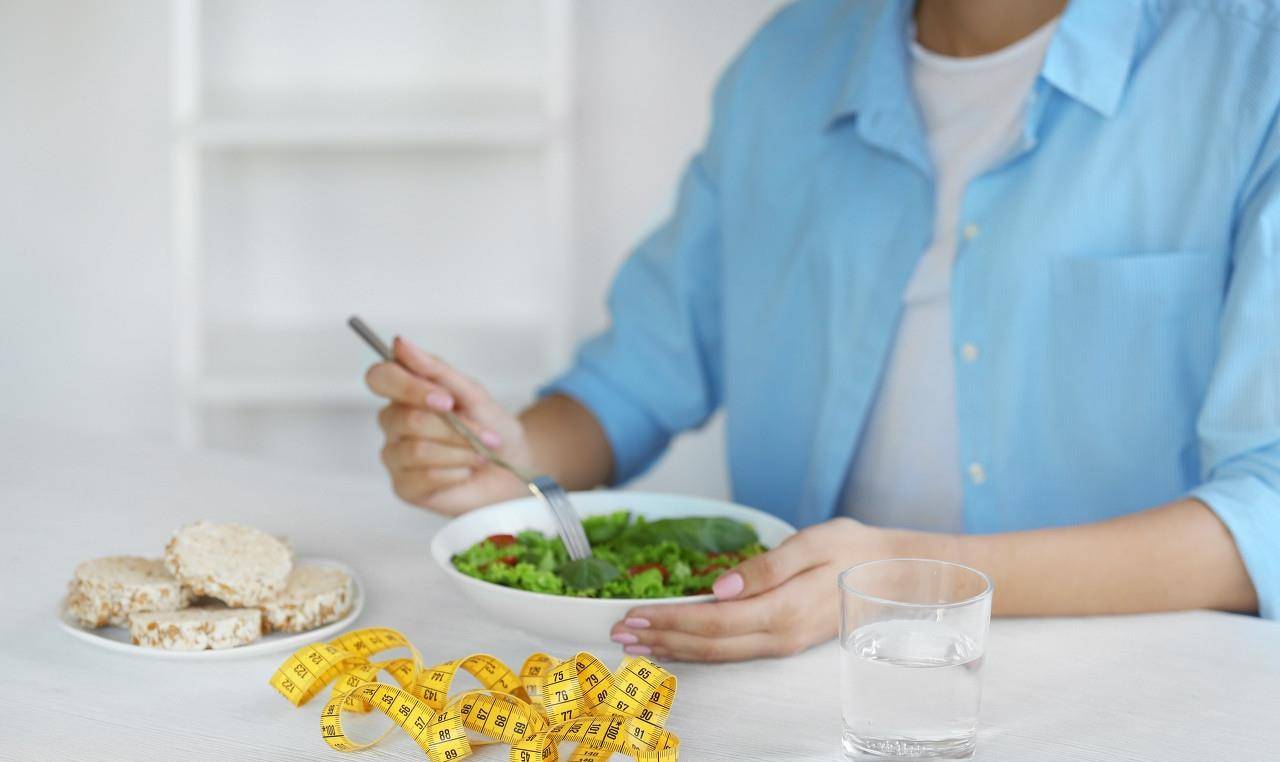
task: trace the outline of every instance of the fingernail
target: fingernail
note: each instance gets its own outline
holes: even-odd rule
[[[629,617],[623,621],[624,626],[634,629],[644,629],[650,627],[651,623],[648,619],[636,617]]]
[[[653,652],[648,646],[640,645],[629,645],[624,647],[623,652],[634,655],[649,655]]]
[[[634,634],[625,632],[620,632],[612,635],[611,640],[620,644],[628,645],[638,643],[638,638]]]
[[[741,575],[735,572],[720,576],[712,586],[712,590],[715,596],[719,599],[730,599],[739,595],[744,590],[744,581]]]
[[[502,442],[501,438],[497,433],[488,430],[480,432],[479,436],[480,440],[488,447],[493,448],[497,448],[501,446]]]
[[[433,391],[427,395],[426,400],[428,407],[442,411],[452,409],[454,402],[453,398],[449,394],[439,391]]]

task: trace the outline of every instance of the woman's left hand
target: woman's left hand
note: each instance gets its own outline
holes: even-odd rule
[[[671,660],[704,661],[728,661],[791,655],[833,637],[837,632],[839,601],[836,580],[838,572],[861,561],[898,556],[903,532],[864,525],[843,516],[798,532],[776,548],[748,560],[722,575],[712,587],[718,602],[636,607],[611,629],[611,639],[624,645],[625,652]]]

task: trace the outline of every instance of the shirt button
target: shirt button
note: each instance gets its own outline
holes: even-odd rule
[[[976,224],[971,222],[965,225],[962,231],[962,234],[965,240],[970,241],[976,238],[980,233],[980,228]]]
[[[971,482],[976,485],[980,485],[985,483],[987,477],[984,467],[979,463],[973,463],[968,467],[968,471]]]
[[[977,360],[980,354],[977,346],[972,343],[964,343],[961,348],[961,357],[967,362],[971,363]]]

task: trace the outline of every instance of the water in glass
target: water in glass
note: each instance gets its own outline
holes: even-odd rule
[[[842,644],[843,748],[848,759],[939,758],[964,759],[973,756],[981,693],[982,647],[962,632],[941,622],[926,620],[892,620],[865,624],[846,636]]]

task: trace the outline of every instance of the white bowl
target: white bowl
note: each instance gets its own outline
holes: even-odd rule
[[[457,571],[450,558],[488,536],[534,529],[554,534],[556,525],[548,510],[532,496],[477,509],[452,520],[438,531],[431,542],[431,554],[444,573],[495,620],[538,636],[581,646],[608,644],[611,625],[623,618],[628,610],[639,605],[688,603],[714,600],[714,596],[704,595],[653,599],[601,599],[558,596],[515,589],[476,579]],[[573,505],[583,517],[625,509],[648,519],[692,516],[727,517],[753,525],[765,547],[774,548],[797,530],[783,520],[759,510],[727,502],[698,497],[619,491],[600,490],[570,494]]]

